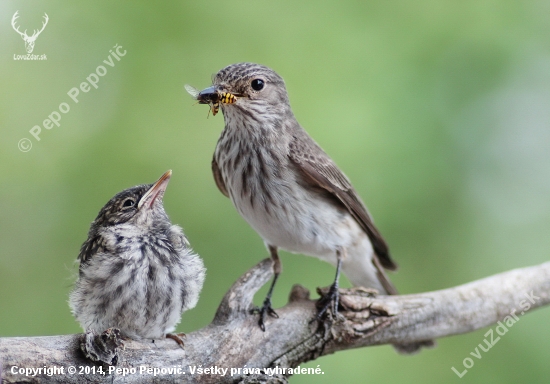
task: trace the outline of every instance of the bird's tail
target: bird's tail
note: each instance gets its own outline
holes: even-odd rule
[[[397,295],[398,291],[389,279],[384,270],[378,258],[374,253],[368,239],[366,239],[356,247],[347,249],[345,257],[342,264],[342,271],[354,286],[359,286],[376,289],[380,295]]]

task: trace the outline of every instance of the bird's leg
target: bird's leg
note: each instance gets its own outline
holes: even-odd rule
[[[337,267],[336,272],[335,279],[329,290],[327,294],[320,299],[317,304],[317,308],[321,308],[318,313],[314,320],[320,320],[327,311],[332,304],[332,317],[335,318],[338,316],[339,292],[339,277],[343,258],[345,258],[345,248],[336,251],[337,259]]]
[[[184,343],[182,339],[186,337],[185,333],[181,332],[182,333],[170,333],[166,334],[166,338],[168,338],[174,340],[179,346],[183,348],[184,347]]]
[[[261,329],[265,332],[265,327],[264,320],[267,314],[273,317],[278,318],[277,313],[273,310],[272,306],[271,297],[277,280],[280,274],[282,269],[282,265],[278,254],[277,247],[269,245],[268,246],[269,251],[274,263],[273,267],[274,273],[274,277],[271,285],[262,306],[259,310],[260,317],[258,323]]]

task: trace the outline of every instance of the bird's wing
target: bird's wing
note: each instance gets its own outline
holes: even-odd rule
[[[81,265],[86,263],[92,258],[94,254],[104,251],[104,247],[101,240],[101,237],[95,233],[90,233],[87,240],[82,244],[78,258],[79,262],[80,260]]]
[[[391,260],[387,244],[375,226],[365,206],[359,197],[348,179],[336,165],[328,155],[306,134],[304,134],[290,142],[289,156],[292,161],[302,173],[306,176],[306,180],[314,187],[321,188],[327,191],[337,198],[347,209],[367,234],[372,244],[374,250],[379,259],[381,265],[387,269],[392,270],[397,269],[397,265]]]
[[[221,192],[223,194],[227,197],[229,197],[229,194],[227,190],[221,174],[221,172],[216,161],[214,156],[212,163],[212,170],[215,182],[218,188]]]

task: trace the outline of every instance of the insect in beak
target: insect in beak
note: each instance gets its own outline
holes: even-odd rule
[[[185,88],[189,94],[195,98],[201,104],[208,104],[214,117],[218,112],[220,107],[220,103],[227,104],[232,104],[236,102],[238,98],[234,94],[227,92],[223,92],[218,90],[216,86],[212,86],[207,88],[200,92],[192,86],[186,85],[185,84]]]

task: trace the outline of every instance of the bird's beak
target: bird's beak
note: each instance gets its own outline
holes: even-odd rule
[[[219,97],[219,94],[216,86],[212,86],[203,90],[198,94],[197,99],[198,100],[200,104],[209,104],[213,102],[217,102]]]
[[[168,185],[168,183],[172,174],[172,170],[169,170],[161,176],[158,181],[154,183],[154,184],[143,196],[140,200],[138,204],[138,209],[142,209],[142,206],[146,206],[147,208],[151,208],[156,200],[162,200],[162,198]]]

